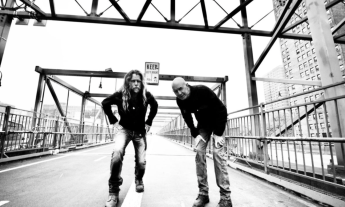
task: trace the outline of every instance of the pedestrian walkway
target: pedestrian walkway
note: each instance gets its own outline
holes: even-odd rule
[[[88,206],[92,207],[104,205],[108,192],[107,182],[109,177],[109,167],[112,144],[65,153],[3,164],[0,165],[0,207],[7,207],[45,207]],[[197,181],[195,170],[195,152],[165,138],[158,136],[148,136],[147,163],[147,169],[144,178],[145,192],[140,194],[136,193],[133,187],[134,175],[134,152],[132,142],[128,145],[124,159],[122,174],[124,181],[120,193],[120,202],[118,206],[129,207],[191,207],[198,194]],[[234,207],[267,207],[272,206],[276,207],[283,206],[295,207],[314,206],[311,202],[284,191],[266,182],[234,169],[228,167]],[[219,200],[219,190],[216,184],[212,159],[207,158],[210,192],[210,203],[205,207],[215,207]]]

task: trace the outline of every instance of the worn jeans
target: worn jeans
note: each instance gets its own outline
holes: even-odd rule
[[[197,154],[196,155],[196,170],[199,190],[199,194],[204,195],[208,195],[208,190],[209,190],[207,178],[206,154],[206,149],[207,145],[211,138],[212,130],[204,129],[199,129],[199,133],[207,143],[201,140],[200,141],[196,149]],[[224,152],[224,147],[216,148],[213,140],[213,157],[216,180],[217,185],[220,189],[220,195],[221,199],[226,199],[226,200],[230,199],[230,183],[228,174],[227,169],[226,158]]]
[[[122,168],[123,162],[123,158],[125,154],[125,150],[129,142],[132,141],[135,151],[135,179],[142,180],[145,172],[146,162],[146,150],[147,146],[145,134],[146,133],[129,130],[123,128],[116,133],[115,141],[111,160],[110,167],[110,177],[108,182],[109,186],[109,193],[118,193],[123,182],[121,175]]]

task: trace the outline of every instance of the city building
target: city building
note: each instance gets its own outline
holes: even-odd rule
[[[297,79],[314,81],[321,80],[320,70],[315,52],[315,48],[313,46],[313,41],[296,40],[288,39],[280,39],[281,56],[283,61],[283,66],[286,79]],[[316,116],[314,112],[308,116],[308,123],[305,121],[301,124],[309,128],[311,137],[327,137],[326,129],[329,123],[325,123],[325,116],[323,107],[321,106],[316,111]],[[340,3],[327,10],[328,19],[331,29],[345,18],[345,9],[344,4]],[[299,104],[308,103],[324,97],[324,91],[320,91],[311,93],[293,98],[290,99],[290,105],[293,106]],[[302,85],[286,84],[288,89],[289,96],[315,89],[317,86]],[[339,64],[339,68],[344,79],[345,77],[344,63],[345,55],[345,45],[335,44],[335,49],[337,53]],[[306,2],[302,1],[295,13],[292,17],[287,26],[292,24],[306,16],[307,14]],[[289,33],[302,34],[311,34],[310,27],[307,21],[290,30]],[[286,0],[273,0],[274,10],[276,20],[278,19],[284,7]],[[307,137],[307,130],[302,130],[299,126],[295,126],[298,132],[296,136]],[[336,32],[336,35],[345,32],[345,28],[343,27]],[[331,0],[320,0],[326,5]],[[297,116],[295,112],[293,116]],[[327,136],[331,136],[331,133]]]

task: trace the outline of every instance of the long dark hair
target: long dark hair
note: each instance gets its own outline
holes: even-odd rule
[[[130,82],[132,78],[133,74],[139,75],[141,79],[141,89],[143,101],[143,105],[147,104],[146,103],[147,98],[146,97],[146,91],[147,91],[145,82],[143,74],[138,70],[130,70],[124,77],[124,83],[120,90],[122,93],[122,97],[123,101],[122,106],[123,104],[123,108],[126,112],[128,109],[128,101],[129,101],[131,97],[130,90]]]

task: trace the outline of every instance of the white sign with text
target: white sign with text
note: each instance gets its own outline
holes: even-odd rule
[[[158,62],[145,62],[145,80],[146,84],[151,85],[158,85],[159,83],[159,68],[160,66]]]

